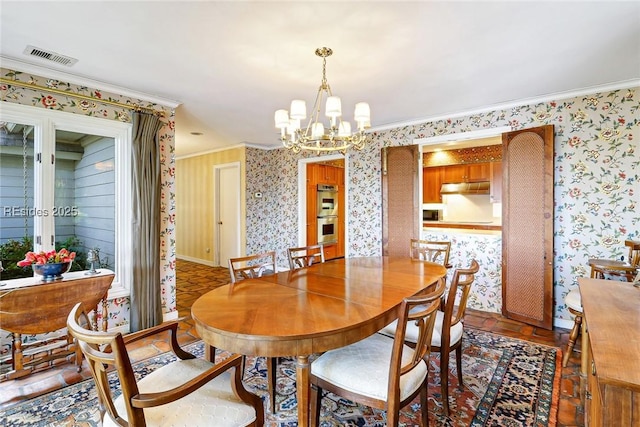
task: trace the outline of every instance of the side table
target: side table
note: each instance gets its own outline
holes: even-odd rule
[[[115,275],[111,270],[100,269],[97,274],[89,275],[84,271],[66,273],[62,279],[51,282],[43,282],[37,277],[22,279],[7,280],[0,283],[0,328],[13,333],[12,358],[12,370],[1,376],[0,380],[15,379],[52,366],[54,360],[64,358],[70,355],[75,355],[75,361],[80,372],[82,361],[82,353],[70,335],[26,344],[22,344],[22,334],[42,334],[66,328],[67,316],[76,303],[81,302],[88,309],[94,306],[93,327],[97,329],[96,313],[99,304],[102,303],[102,330],[107,330],[107,295]]]

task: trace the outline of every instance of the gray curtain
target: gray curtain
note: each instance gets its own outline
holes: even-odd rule
[[[133,142],[132,146],[133,224],[132,234],[133,244],[133,281],[131,289],[131,332],[148,328],[162,323],[161,291],[160,286],[160,164],[159,143],[157,134],[162,124],[156,115],[133,112]]]

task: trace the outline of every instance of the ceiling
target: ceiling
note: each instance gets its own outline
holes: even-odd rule
[[[270,148],[279,145],[279,134],[272,121],[275,109],[288,109],[292,98],[305,99],[311,108],[322,76],[322,60],[313,52],[324,45],[335,51],[327,60],[327,79],[335,95],[341,96],[345,118],[352,121],[354,103],[367,100],[371,107],[372,131],[524,100],[574,93],[600,87],[623,87],[640,78],[640,1],[497,1],[441,2],[361,1],[357,2],[265,1],[12,1],[0,0],[0,62],[45,67],[49,78],[65,72],[71,81],[87,78],[180,103],[176,111],[176,155],[182,156],[246,143]],[[28,44],[79,60],[69,67],[22,54]]]

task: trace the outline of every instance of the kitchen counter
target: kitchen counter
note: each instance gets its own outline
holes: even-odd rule
[[[482,229],[451,227],[459,224],[449,224],[445,222],[439,222],[440,226],[435,228],[425,224],[421,232],[421,239],[435,241],[451,241],[450,262],[453,266],[447,273],[447,282],[451,284],[453,273],[456,268],[465,268],[469,266],[472,259],[476,259],[480,266],[479,272],[475,274],[475,279],[470,292],[468,302],[468,308],[489,312],[500,313],[502,308],[502,284],[501,275],[502,267],[501,263],[502,253],[502,233],[499,225],[497,229]],[[464,223],[460,225],[476,225],[474,224]]]
[[[443,221],[423,221],[423,228],[439,228],[459,229],[480,230],[490,230],[501,231],[502,229],[501,224],[490,222],[465,222]]]

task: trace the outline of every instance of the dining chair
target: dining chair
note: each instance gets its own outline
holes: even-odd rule
[[[276,251],[269,251],[242,257],[229,258],[229,267],[232,284],[239,280],[261,277],[265,275],[274,274],[276,271]]]
[[[323,244],[318,244],[316,245],[312,245],[300,247],[288,248],[287,252],[290,270],[293,270],[310,266],[315,263],[325,263],[324,248]]]
[[[398,426],[400,409],[412,401],[418,394],[420,395],[422,426],[428,425],[427,387],[430,344],[440,299],[446,287],[445,280],[441,278],[436,282],[435,289],[428,294],[404,299],[399,308],[399,324],[405,326],[396,330],[393,339],[377,333],[348,346],[328,351],[317,357],[311,364],[310,426],[318,426],[322,395],[324,390],[353,401],[375,408],[387,410],[387,426]],[[406,345],[404,339],[407,325],[414,325],[417,335],[417,344],[413,347]]]
[[[447,417],[450,413],[448,399],[448,381],[449,361],[451,352],[455,350],[458,379],[458,388],[463,391],[462,361],[463,322],[470,290],[475,278],[475,274],[479,271],[479,263],[473,258],[468,268],[458,269],[454,271],[451,283],[447,292],[443,295],[440,308],[437,312],[435,325],[431,343],[432,351],[440,352],[440,376],[443,412]],[[418,342],[418,331],[414,324],[406,325],[406,333],[405,340],[410,346]],[[393,336],[396,332],[399,321],[395,321],[380,331],[382,335]]]
[[[261,398],[245,389],[242,382],[241,355],[235,355],[216,365],[182,350],[177,341],[177,320],[124,336],[119,332],[94,331],[81,303],[77,303],[69,314],[67,320],[67,328],[78,344],[88,363],[97,391],[103,426],[161,426],[178,425],[201,426],[264,426],[264,411]],[[171,349],[178,359],[162,366],[140,379],[136,378],[127,349],[127,345],[155,334],[167,331],[169,331]],[[120,385],[116,391],[111,377],[112,372],[116,374]]]
[[[260,253],[254,254],[242,257],[229,258],[229,269],[232,285],[244,279],[256,278],[276,273],[276,251],[267,251]],[[277,363],[277,358],[266,357],[268,394],[270,399],[269,405],[271,412],[275,413],[275,396]],[[215,347],[210,346],[208,352],[213,359],[215,356]],[[242,372],[244,372],[244,368],[246,357],[242,359]]]
[[[410,241],[410,255],[413,259],[433,262],[441,264],[447,268],[451,268],[452,266],[449,261],[451,246],[451,242],[447,241],[431,241],[411,238]]]
[[[634,282],[637,276],[640,272],[640,241],[629,240],[625,240],[625,246],[628,247],[628,263],[623,260],[603,259],[589,259],[588,263],[590,267],[590,277],[598,279],[618,280],[630,282]],[[563,355],[562,366],[566,367],[574,349],[577,339],[580,334],[583,317],[583,313],[581,301],[581,295],[578,287],[574,287],[567,294],[564,299],[565,304],[568,310],[574,317],[574,322],[569,337],[566,350]]]

